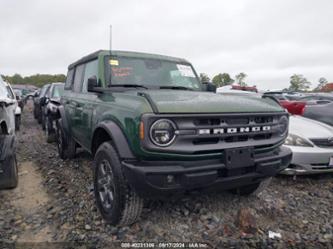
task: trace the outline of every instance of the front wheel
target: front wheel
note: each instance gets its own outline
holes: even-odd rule
[[[107,223],[114,225],[129,225],[134,223],[140,216],[143,206],[143,199],[134,192],[127,183],[123,174],[119,157],[117,153],[110,142],[105,142],[100,145],[96,153],[94,161],[95,162],[94,177],[94,191],[97,204],[101,214]]]

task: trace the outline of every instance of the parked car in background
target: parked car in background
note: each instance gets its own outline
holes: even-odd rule
[[[270,92],[267,92],[263,94],[263,97],[272,97],[276,99],[285,109],[287,109],[290,114],[297,115],[303,115],[303,114],[305,110],[306,103],[302,101],[290,100],[284,95],[282,94],[278,94]]]
[[[0,189],[9,188],[15,188],[18,183],[18,171],[15,150],[15,111],[17,106],[17,102],[13,93],[9,85],[2,80],[0,75]]]
[[[333,102],[329,102],[329,103],[322,104],[318,104],[306,105],[306,107],[303,116],[308,118],[313,119],[318,121],[323,122],[331,126],[333,126]]]
[[[39,93],[37,97],[36,95],[34,98],[34,116],[38,121],[38,123],[42,124],[42,108],[40,100],[44,97],[50,86],[50,84],[46,84],[41,88]]]
[[[281,172],[283,174],[295,175],[302,174],[312,174],[333,172],[333,128],[323,123],[299,116],[291,116],[289,124],[289,135],[284,145],[292,150],[293,154],[291,164],[286,169]]]
[[[23,111],[25,103],[25,101],[22,94],[22,91],[18,89],[14,89],[14,94],[15,92],[16,99],[20,108],[21,108],[21,111]]]
[[[19,103],[18,98],[15,93],[10,84],[5,82],[8,86],[9,92],[10,90],[10,95],[13,95],[16,102],[15,107],[15,130],[18,131],[20,130],[21,118],[22,110]]]
[[[264,92],[264,94],[268,94],[276,96],[284,96],[285,98],[286,99],[291,101],[298,100],[306,96],[306,94],[305,93],[301,93],[292,91],[285,91],[275,90],[272,90]]]
[[[307,105],[326,104],[333,102],[333,95],[331,94],[325,93],[321,93],[323,94],[317,93],[319,94],[314,94],[306,96],[307,97],[300,98],[300,101],[302,101],[306,102]]]
[[[64,90],[64,83],[52,83],[49,88],[44,98],[40,101],[45,103],[42,106],[42,116],[43,114],[42,121],[43,119],[42,124],[44,123],[45,131],[47,142],[53,142],[55,139],[55,125],[54,121],[59,117],[58,110],[58,108],[60,104],[60,99],[63,94]]]
[[[254,86],[250,87],[250,86],[230,85],[226,85],[226,86],[219,87],[216,89],[216,93],[234,92],[234,91],[238,92],[251,93],[258,93],[258,91],[256,87]]]

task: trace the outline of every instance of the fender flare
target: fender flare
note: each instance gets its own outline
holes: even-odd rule
[[[69,132],[69,126],[65,113],[64,107],[61,104],[58,108],[59,114],[62,121],[62,125],[65,131],[68,132]]]
[[[111,138],[115,147],[115,148],[119,154],[120,158],[132,159],[136,159],[129,146],[129,145],[128,141],[124,134],[122,130],[115,122],[111,121],[104,121],[99,124],[96,127],[93,134],[93,141],[94,139],[95,133],[97,129],[101,128],[105,130]],[[92,141],[92,146],[90,147],[93,147],[93,143]]]

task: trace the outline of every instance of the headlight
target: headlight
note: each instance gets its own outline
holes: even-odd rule
[[[176,136],[175,133],[175,129],[176,131],[175,125],[171,120],[165,119],[161,119],[154,122],[150,129],[150,138],[152,142],[156,145],[166,147],[164,146],[169,146],[174,140]]]
[[[295,146],[308,147],[312,147],[314,146],[303,138],[299,136],[293,134],[289,134],[285,142],[285,145]]]
[[[281,136],[285,136],[287,134],[289,125],[289,121],[287,117],[286,116],[282,116],[279,121],[278,127],[278,131],[280,135]]]

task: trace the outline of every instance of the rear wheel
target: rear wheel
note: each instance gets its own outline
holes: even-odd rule
[[[46,116],[42,113],[41,114],[41,121],[42,129],[45,130],[46,124],[45,126],[46,122],[45,120]]]
[[[33,114],[35,119],[37,119],[37,113],[35,105],[34,107]]]
[[[69,133],[68,135],[65,131],[62,124],[62,119],[58,119],[56,122],[56,139],[58,151],[60,158],[65,159],[71,159],[75,157],[76,151],[76,143]]]
[[[49,116],[46,116],[45,121],[45,131],[46,139],[48,143],[54,142],[55,139],[55,135],[53,127],[52,119],[49,118]]]
[[[122,169],[119,157],[117,153],[110,142],[104,142],[97,150],[94,161],[95,162],[94,177],[94,191],[97,204],[101,214],[107,223],[114,225],[129,225],[135,222],[140,216],[143,206],[143,199],[134,192],[127,183],[122,171]]]
[[[21,116],[20,115],[16,115],[15,118],[15,130],[18,131],[20,130]]]

